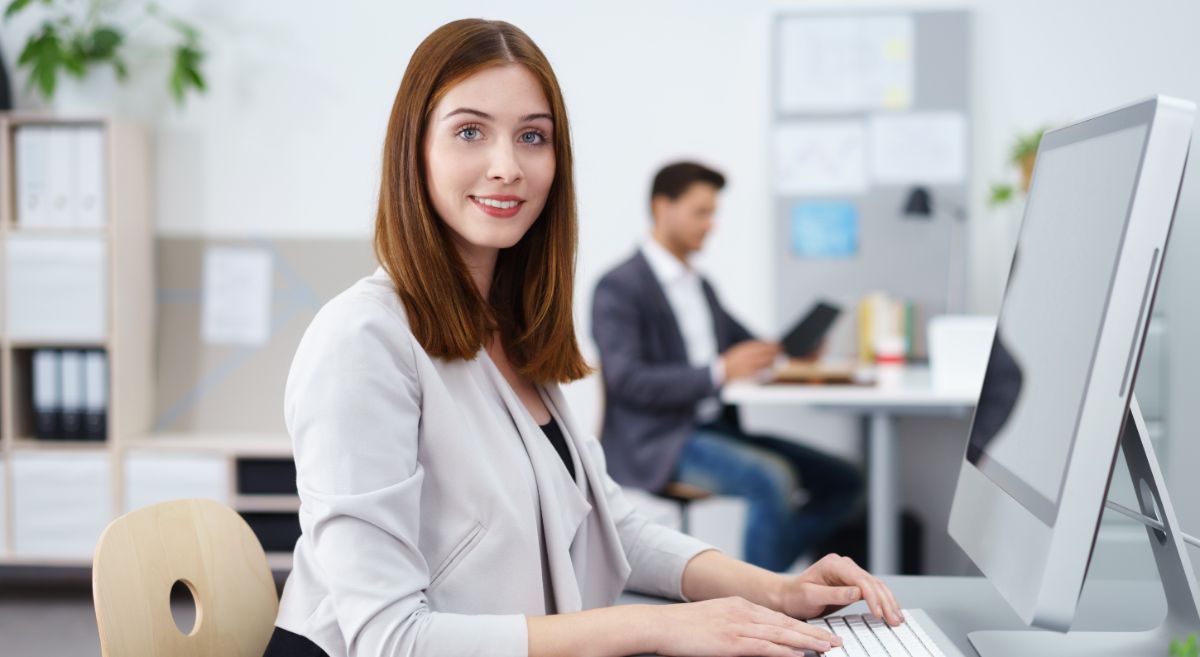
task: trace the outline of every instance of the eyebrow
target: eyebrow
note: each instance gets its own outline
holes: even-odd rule
[[[445,120],[460,114],[469,114],[474,115],[486,120],[494,120],[493,116],[482,111],[469,108],[458,108],[446,114],[441,120]],[[526,122],[538,119],[546,119],[553,122],[553,118],[551,114],[547,113],[535,113],[520,117],[519,122]]]

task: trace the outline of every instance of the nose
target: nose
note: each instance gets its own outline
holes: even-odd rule
[[[513,146],[513,144],[498,144],[493,148],[487,174],[488,179],[506,184],[512,184],[524,177]]]

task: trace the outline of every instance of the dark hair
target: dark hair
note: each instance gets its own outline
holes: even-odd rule
[[[582,378],[590,372],[575,341],[572,300],[577,233],[570,132],[560,87],[544,54],[525,33],[507,22],[466,19],[446,24],[429,35],[413,53],[396,95],[384,144],[381,187],[375,229],[374,248],[379,261],[392,280],[405,307],[414,336],[430,356],[446,359],[473,359],[498,328],[506,354],[521,373],[537,383],[566,382]],[[423,147],[429,114],[449,88],[480,70],[513,62],[525,66],[541,84],[553,116],[555,175],[543,212],[515,246],[500,251],[488,300],[481,297],[441,220],[435,214],[427,190]]]
[[[683,194],[695,183],[703,183],[711,185],[720,191],[725,185],[725,178],[721,173],[697,163],[684,161],[670,164],[662,168],[656,175],[653,182],[651,193],[651,199],[660,196],[664,196],[672,201],[676,200]]]

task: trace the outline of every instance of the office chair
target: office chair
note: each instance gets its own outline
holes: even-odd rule
[[[196,499],[161,503],[128,513],[109,524],[99,539],[93,562],[93,595],[103,657],[170,655],[174,657],[261,657],[273,631],[278,602],[274,580],[260,542],[237,512],[215,501]],[[173,585],[182,580],[196,600],[195,626],[186,636],[179,630],[172,615],[170,596]]]

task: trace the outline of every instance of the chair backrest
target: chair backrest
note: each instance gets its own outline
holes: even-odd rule
[[[169,656],[174,657],[222,656],[227,657],[261,657],[273,631],[278,602],[274,580],[260,542],[242,518],[231,509],[215,501],[198,499],[167,502],[139,509],[114,520],[101,535],[93,560],[93,593],[103,657]],[[196,601],[195,626],[186,636],[176,626],[170,604],[170,593],[177,580],[186,584]]]

